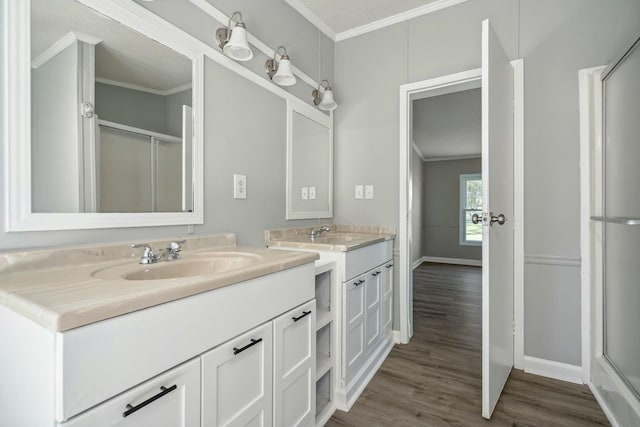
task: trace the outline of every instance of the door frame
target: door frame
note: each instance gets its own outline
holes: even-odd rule
[[[409,342],[413,334],[413,288],[411,255],[412,233],[411,209],[412,201],[411,132],[412,110],[412,97],[418,94],[428,94],[434,96],[456,92],[478,86],[482,76],[480,68],[401,85],[399,89],[400,120],[399,127],[399,168],[400,172],[399,189],[400,200],[399,207],[399,282],[398,286],[399,304],[399,331],[395,334],[397,342],[404,344]],[[524,369],[524,190],[524,59],[511,60],[514,74],[514,243],[514,368]]]

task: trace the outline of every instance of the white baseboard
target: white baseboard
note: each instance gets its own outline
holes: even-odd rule
[[[424,261],[424,257],[422,257],[413,262],[412,266],[412,270],[414,270],[421,265]]]
[[[396,330],[394,330],[393,333],[393,340],[394,344],[408,344],[408,341],[406,342],[403,341],[401,332]]]
[[[610,423],[612,427],[621,427],[617,420],[615,416],[600,393],[597,387],[590,383],[588,385],[593,395]]]
[[[428,262],[450,264],[475,266],[482,267],[482,260],[462,259],[455,258],[437,257],[424,256],[420,259],[420,263],[424,262]]]
[[[542,376],[578,384],[583,384],[582,375],[582,367],[580,366],[563,363],[524,355],[524,372]]]

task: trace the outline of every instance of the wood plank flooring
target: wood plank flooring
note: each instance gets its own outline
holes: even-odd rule
[[[349,412],[337,411],[326,425],[331,427],[344,426],[362,427],[388,426],[397,427],[422,426],[571,426],[579,427],[610,425],[587,387],[541,377],[513,370],[491,420],[481,418],[481,269],[477,267],[424,263],[414,271],[414,335],[409,345],[396,345],[388,358]]]

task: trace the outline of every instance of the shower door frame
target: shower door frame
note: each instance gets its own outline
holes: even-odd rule
[[[582,372],[583,380],[590,388],[612,425],[633,425],[640,422],[640,402],[633,391],[604,354],[604,261],[603,252],[605,223],[591,220],[591,216],[603,216],[604,179],[603,122],[604,104],[602,79],[608,68],[607,66],[579,70],[580,140],[580,189],[581,285]]]

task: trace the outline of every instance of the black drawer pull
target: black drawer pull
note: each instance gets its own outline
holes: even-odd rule
[[[393,264],[388,264],[390,265],[386,265],[386,268],[390,268],[393,267]]]
[[[311,315],[311,311],[303,311],[303,314],[297,317],[292,317],[292,319],[295,323],[296,322],[309,315],[310,313]]]
[[[381,275],[381,271],[377,271],[373,273],[372,272],[372,276],[374,276],[374,277],[379,275],[380,273]]]
[[[359,286],[361,284],[365,282],[365,280],[361,280],[363,279],[360,280],[355,282],[354,283],[355,286]]]
[[[264,340],[261,338],[260,338],[256,340],[255,339],[251,339],[251,342],[243,347],[239,348],[233,348],[234,355],[236,355],[259,343],[260,342]]]
[[[175,384],[168,388],[161,386],[161,392],[153,396],[141,403],[135,406],[128,404],[126,406],[127,410],[123,413],[123,417],[127,417],[137,411],[150,404],[156,400],[177,389],[177,385]]]

